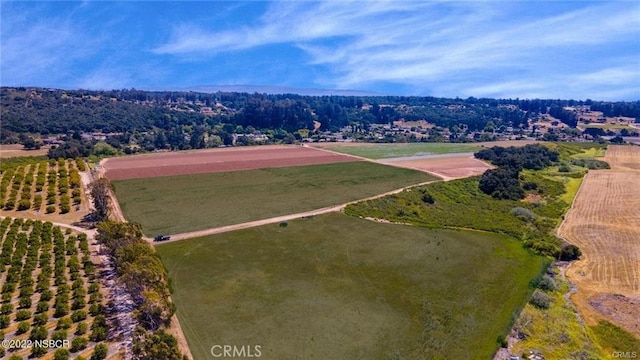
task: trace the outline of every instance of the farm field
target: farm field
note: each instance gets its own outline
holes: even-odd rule
[[[47,147],[43,147],[39,149],[29,150],[25,150],[23,145],[19,144],[4,144],[0,146],[0,159],[5,159],[15,157],[26,157],[45,156],[50,148]]]
[[[84,191],[81,180],[80,171],[86,170],[86,163],[81,159],[74,160],[54,159],[47,160],[45,158],[29,157],[25,158],[5,159],[0,166],[0,216],[25,217],[43,220],[60,221],[71,223],[81,220],[88,212],[88,206],[84,197]]]
[[[572,208],[567,214],[566,219],[559,232],[564,238],[580,247],[584,257],[572,265],[567,272],[569,279],[578,285],[579,291],[572,298],[590,324],[595,325],[598,319],[606,319],[640,337],[640,320],[637,316],[640,311],[640,222],[640,191],[638,180],[640,176],[640,147],[624,146],[609,146],[604,160],[611,164],[611,170],[590,171],[585,177]]]
[[[307,147],[276,145],[272,146],[260,146],[214,149],[191,151],[147,154],[106,159],[102,164],[107,178],[111,180],[117,180],[166,176],[220,172],[266,168],[357,161],[358,159],[344,155],[334,154]]]
[[[392,159],[386,160],[381,160],[381,162],[396,166],[404,167],[424,171],[435,174],[446,180],[468,177],[472,176],[481,175],[487,170],[493,168],[493,166],[476,158],[472,155],[464,154],[449,154],[443,157],[437,156],[418,159],[406,159],[398,160]]]
[[[32,356],[50,358],[61,356],[81,356],[88,358],[96,351],[113,354],[116,350],[113,343],[106,343],[108,327],[103,310],[105,301],[98,277],[99,267],[93,263],[87,235],[65,231],[49,223],[19,219],[5,218],[0,221],[0,278],[2,285],[2,304],[0,308],[0,330],[5,340],[58,340],[57,346],[51,348],[34,346],[25,347],[9,346],[0,349],[0,357],[7,358],[13,355],[25,358]]]
[[[260,346],[263,357],[276,359],[317,357],[326,359],[431,358],[490,358],[498,346],[496,339],[507,332],[513,319],[530,294],[529,281],[539,273],[545,260],[523,249],[521,243],[503,235],[435,229],[380,223],[334,213],[288,222],[287,226],[270,225],[160,245],[157,249],[172,278],[178,315],[195,359],[210,358],[210,348],[216,344]]]
[[[478,152],[482,147],[504,146],[502,147],[515,146],[521,146],[540,142],[531,140],[524,140],[520,141],[500,141],[492,142],[466,143],[315,143],[311,146],[370,159],[385,159],[405,157],[418,157],[422,156],[465,153]]]
[[[405,143],[389,144],[365,143],[337,144],[332,143],[319,145],[319,147],[338,152],[362,157],[372,159],[380,159],[401,157],[431,155],[457,153],[466,153],[479,151],[480,147],[476,145],[449,143]]]
[[[171,234],[200,230],[318,209],[368,197],[411,185],[440,179],[425,173],[362,161],[291,167],[284,167],[215,173],[114,181],[115,190],[121,208],[127,220],[141,223],[146,235]]]

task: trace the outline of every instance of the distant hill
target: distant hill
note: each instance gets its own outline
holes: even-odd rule
[[[199,91],[149,91],[130,89],[104,91],[21,88],[0,87],[0,116],[2,120],[0,143],[16,143],[24,133],[46,136],[50,134],[74,134],[98,132],[120,134],[113,144],[140,144],[147,149],[171,147],[178,149],[215,146],[219,143],[232,144],[232,134],[263,134],[276,142],[295,135],[302,129],[315,130],[314,125],[320,124],[319,131],[336,132],[347,125],[359,133],[366,133],[372,124],[391,124],[396,121],[424,121],[450,133],[448,141],[469,141],[461,135],[486,130],[492,132],[505,129],[527,130],[541,114],[547,114],[575,129],[581,111],[592,109],[600,111],[606,116],[640,117],[640,102],[603,102],[564,100],[479,99],[475,98],[458,99],[427,97],[368,95],[344,90],[351,95],[326,95],[324,91],[333,92],[337,91],[307,89],[312,95],[291,94],[287,92],[303,90],[283,87],[201,86]],[[237,92],[243,89],[253,92]],[[430,141],[442,141],[432,137]]]

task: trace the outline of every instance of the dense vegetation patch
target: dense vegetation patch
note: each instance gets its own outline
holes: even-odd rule
[[[534,170],[540,170],[552,164],[558,160],[558,153],[540,144],[534,144],[521,147],[512,147],[504,148],[499,146],[482,150],[474,154],[476,158],[488,161],[499,168],[485,171],[480,180],[479,185],[479,189],[497,199],[507,199],[518,200],[524,198],[525,194],[525,190],[534,190],[537,186],[535,183],[529,182],[522,185],[519,177],[521,170],[525,169]]]
[[[143,239],[139,225],[131,223],[122,223],[107,221],[99,223],[96,239],[103,247],[112,259],[119,282],[123,284],[133,300],[135,308],[134,312],[140,325],[136,332],[136,345],[134,353],[142,359],[180,359],[181,355],[177,347],[177,341],[170,335],[164,333],[163,329],[170,325],[171,319],[175,311],[175,307],[171,301],[168,280],[168,275],[159,257],[151,245]]]

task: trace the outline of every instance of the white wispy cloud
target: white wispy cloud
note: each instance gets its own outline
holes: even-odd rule
[[[325,66],[331,70],[330,74],[314,79],[318,85],[344,88],[361,88],[376,82],[401,82],[418,90],[426,81],[434,91],[454,90],[457,94],[468,93],[464,88],[453,89],[447,82],[453,80],[463,83],[470,78],[491,83],[472,86],[474,90],[486,93],[500,93],[500,85],[506,90],[521,89],[518,93],[550,95],[551,81],[543,81],[539,78],[558,79],[567,69],[583,72],[584,76],[575,78],[587,85],[598,80],[592,73],[597,74],[597,61],[581,69],[571,69],[571,57],[580,53],[580,48],[592,48],[613,43],[623,46],[626,39],[637,42],[640,35],[640,6],[632,3],[599,3],[578,7],[574,10],[540,17],[524,17],[517,3],[504,6],[496,2],[362,2],[275,2],[258,21],[239,29],[211,32],[204,26],[185,24],[176,27],[169,41],[155,48],[154,53],[181,56],[205,56],[278,44],[289,44],[305,51],[309,57],[308,66]],[[584,93],[574,88],[555,83],[555,87]],[[638,73],[626,72],[638,81]],[[531,81],[519,77],[538,78]]]

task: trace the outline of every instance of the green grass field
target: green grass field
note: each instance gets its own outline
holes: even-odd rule
[[[498,346],[497,337],[506,333],[519,310],[530,295],[529,281],[541,271],[544,260],[524,250],[521,243],[504,236],[479,232],[466,232],[377,223],[336,213],[288,222],[288,226],[270,225],[160,245],[157,249],[172,278],[179,319],[195,359],[209,359],[212,345],[260,346],[263,359],[433,359],[439,356],[448,359],[490,359]]]
[[[347,154],[359,156],[371,159],[378,159],[399,157],[429,155],[456,153],[476,152],[482,149],[480,146],[467,144],[445,143],[429,143],[373,144],[368,143],[360,145],[338,145],[326,147],[327,149]]]
[[[364,198],[410,185],[438,179],[425,173],[366,162],[341,163],[204,174],[114,181],[117,197],[127,220],[141,223],[146,235],[171,234],[223,226],[311,210]]]

